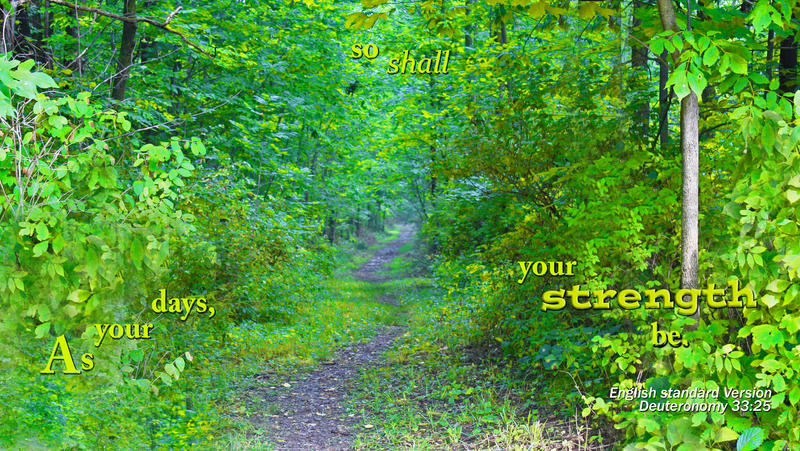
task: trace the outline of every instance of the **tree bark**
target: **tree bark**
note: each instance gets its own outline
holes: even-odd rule
[[[121,38],[117,71],[115,75],[112,79],[112,93],[111,97],[115,100],[120,101],[124,100],[129,73],[130,66],[132,62],[133,54],[135,46],[135,38],[137,26],[136,22],[124,22],[123,25],[122,38]],[[124,17],[134,18],[136,13],[136,0],[124,0]]]
[[[699,245],[699,108],[698,99],[696,93],[692,92],[682,99],[680,117],[682,161],[682,212],[681,223],[682,227],[681,246],[681,288],[688,289],[697,289],[699,284],[699,265],[698,261]],[[658,0],[658,7],[663,29],[679,32],[672,0]],[[695,327],[699,324],[699,310],[694,316],[696,320]]]
[[[693,91],[681,101],[681,128],[682,172],[682,232],[681,287],[686,289],[699,288],[699,263],[698,259],[699,247],[699,107],[697,95]],[[699,319],[699,309],[696,317]]]

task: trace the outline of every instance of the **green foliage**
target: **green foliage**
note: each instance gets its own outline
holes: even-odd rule
[[[758,449],[758,448],[763,442],[763,429],[755,427],[746,430],[742,432],[737,441],[736,446],[736,451],[746,451]]]
[[[793,448],[800,438],[795,419],[800,394],[787,379],[796,376],[796,306],[798,195],[797,118],[789,99],[781,94],[773,63],[753,52],[771,29],[778,36],[794,35],[791,5],[759,2],[746,17],[736,7],[700,8],[691,30],[662,32],[657,9],[640,5],[635,8],[637,42],[619,44],[614,30],[601,27],[588,10],[555,19],[544,2],[531,23],[514,10],[514,29],[532,30],[505,41],[491,34],[465,50],[466,70],[427,93],[446,102],[430,102],[417,120],[426,127],[447,127],[445,134],[435,136],[438,153],[427,162],[440,194],[426,199],[431,210],[425,230],[431,243],[441,251],[440,280],[451,295],[473,300],[474,340],[496,348],[526,378],[537,378],[546,389],[538,391],[539,401],[606,417],[618,432],[620,441],[642,449],[718,449],[753,427],[761,428],[765,449]],[[689,328],[694,321],[668,311],[625,310],[540,312],[542,291],[579,284],[589,289],[675,287],[680,285],[680,153],[676,143],[661,146],[652,130],[662,121],[675,123],[675,116],[656,117],[655,79],[640,72],[656,66],[628,67],[628,45],[642,48],[646,43],[649,56],[676,55],[667,83],[679,100],[693,92],[702,97],[700,184],[701,241],[700,286],[736,279],[754,289],[760,305],[742,310],[701,310],[698,330]],[[606,399],[610,386],[624,389],[657,383],[673,387],[769,388],[773,392],[770,411],[702,415],[641,412],[627,401]],[[542,277],[517,285],[519,261],[578,261],[577,275],[570,278]],[[672,350],[651,347],[648,326],[654,320],[669,330],[681,330],[691,346]],[[512,21],[499,15],[490,34]],[[435,22],[441,12],[422,8],[425,15]],[[450,36],[445,27],[430,27],[441,36]],[[413,138],[421,135],[407,124]],[[618,13],[627,20],[630,10]]]
[[[109,138],[131,129],[125,114],[101,109],[90,103],[88,95],[48,97],[35,91],[37,87],[52,87],[51,79],[40,72],[31,72],[32,60],[20,64],[0,58],[1,77],[11,111],[0,117],[3,127],[0,157],[0,234],[3,240],[0,268],[0,305],[4,311],[2,348],[7,362],[15,365],[4,377],[6,387],[35,374],[44,380],[36,383],[54,398],[65,396],[60,406],[71,421],[83,409],[74,409],[81,393],[108,385],[117,389],[98,399],[97,412],[113,407],[113,400],[147,396],[148,380],[128,379],[121,361],[136,353],[135,342],[106,342],[100,351],[93,351],[94,323],[122,322],[164,272],[170,236],[190,232],[189,217],[176,209],[177,191],[195,168],[183,151],[201,153],[199,141],[161,143],[123,152],[109,145]],[[24,418],[18,437],[38,437],[40,444],[61,440],[62,446],[75,446],[88,438],[84,433],[97,425],[91,419],[84,428],[66,431],[52,403],[38,395],[27,401],[8,405],[10,418]],[[97,359],[91,376],[69,382],[60,376],[39,376],[56,336],[65,335],[73,352],[94,352]],[[32,386],[22,386],[17,400],[25,400]],[[14,439],[5,422],[3,440]]]
[[[124,101],[110,101],[105,92],[119,52],[118,23],[107,17],[35,2],[20,3],[13,55],[0,57],[0,292],[4,399],[0,438],[9,447],[111,448],[126,442],[157,448],[208,448],[221,428],[227,389],[265,362],[310,363],[331,353],[337,344],[369,336],[372,322],[390,322],[389,309],[370,301],[388,288],[373,291],[356,282],[329,279],[340,259],[335,245],[384,228],[388,211],[406,209],[421,222],[435,259],[434,279],[448,298],[425,299],[412,335],[392,355],[398,364],[419,359],[436,370],[403,372],[404,389],[445,371],[447,379],[430,386],[437,402],[450,405],[467,399],[468,409],[428,420],[437,447],[460,439],[465,420],[492,430],[491,444],[502,447],[522,429],[499,430],[517,420],[496,418],[497,399],[480,399],[457,379],[480,373],[474,367],[436,362],[440,349],[472,346],[505,360],[502,378],[531,383],[513,387],[524,402],[553,406],[564,415],[579,409],[603,435],[636,449],[738,448],[792,449],[800,446],[799,331],[800,94],[786,93],[784,64],[767,58],[783,39],[797,35],[796,4],[759,0],[748,10],[732,4],[696,5],[692,18],[679,11],[679,31],[663,31],[658,9],[638,2],[612,10],[597,2],[504,1],[453,3],[323,2],[190,1],[178,13],[170,3],[139,2],[139,17],[167,17],[193,46],[161,28],[139,25]],[[699,311],[699,323],[668,311],[540,312],[541,292],[562,285],[643,289],[680,286],[680,157],[676,105],[692,92],[702,99],[700,130],[701,285],[738,280],[755,291],[759,308]],[[772,389],[770,411],[697,414],[643,412],[605,396],[610,388],[644,387]],[[148,342],[110,341],[95,349],[95,323],[151,321],[149,302],[160,288],[176,295],[205,295],[218,311],[217,318],[158,318],[160,338]],[[96,368],[77,378],[37,375],[54,338],[65,335],[75,355],[94,351]],[[388,76],[383,63],[407,50],[417,57],[451,50],[451,73],[427,77]],[[578,261],[575,277],[540,277],[518,285],[515,261]],[[682,330],[691,347],[656,349],[649,344],[648,325],[654,321],[667,330]],[[373,62],[347,58],[350,44],[377,42],[383,54]],[[657,58],[672,57],[666,87],[675,93],[658,101]],[[418,424],[424,413],[398,414],[396,424]],[[392,262],[393,274],[409,270],[408,258]],[[409,436],[392,437],[391,445],[408,445]],[[662,122],[672,141],[657,138]]]

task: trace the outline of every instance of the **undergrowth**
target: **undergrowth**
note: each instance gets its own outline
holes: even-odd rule
[[[531,447],[546,447],[554,444],[572,446],[578,441],[579,426],[566,423],[561,416],[553,416],[551,411],[540,411],[532,401],[518,395],[534,391],[507,366],[496,365],[491,359],[484,358],[472,347],[470,307],[457,297],[449,297],[430,279],[416,278],[414,283],[405,282],[406,289],[394,293],[399,301],[407,306],[408,330],[388,353],[384,364],[362,371],[350,409],[361,416],[360,432],[353,443],[356,449],[527,449]],[[397,262],[391,268],[401,267]],[[395,260],[404,261],[402,255]]]

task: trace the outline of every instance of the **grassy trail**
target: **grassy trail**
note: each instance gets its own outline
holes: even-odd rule
[[[412,280],[398,277],[398,271],[391,266],[398,255],[406,251],[414,238],[414,229],[402,226],[382,237],[368,250],[371,256],[356,255],[350,266],[324,282],[326,297],[311,303],[295,323],[278,331],[268,331],[270,340],[253,340],[253,358],[263,357],[265,362],[245,384],[233,401],[237,431],[221,444],[224,449],[329,450],[349,449],[362,419],[348,409],[354,383],[363,369],[373,366],[402,332],[406,318],[394,295]],[[238,341],[248,342],[248,335],[243,335]]]
[[[411,276],[420,256],[414,246],[414,230],[401,226],[370,248],[372,255],[356,261],[350,274],[331,278],[329,292],[336,298],[307,312],[307,326],[300,325],[292,345],[276,353],[241,394],[245,412],[240,418],[240,433],[231,439],[226,449],[314,450],[381,449],[589,449],[577,426],[556,420],[516,394],[531,391],[502,368],[468,350],[463,332],[469,330],[470,312],[444,294],[430,278]]]

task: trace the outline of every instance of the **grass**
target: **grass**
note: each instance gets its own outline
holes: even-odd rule
[[[320,281],[318,291],[304,302],[300,303],[291,323],[286,324],[249,321],[228,329],[227,364],[234,363],[243,373],[252,375],[268,367],[273,376],[289,378],[333,357],[338,348],[348,343],[369,341],[384,325],[395,325],[405,321],[402,315],[397,314],[402,308],[382,301],[392,293],[410,289],[419,284],[420,280],[408,279],[378,283],[371,283],[355,280],[348,274],[368,260],[370,253],[352,249],[338,261],[339,268],[332,276]],[[246,390],[239,399],[228,400],[227,415],[232,418],[230,430],[217,442],[218,449],[271,449],[265,444],[267,432],[253,426],[247,419],[257,409],[268,409],[269,407],[248,402]]]
[[[378,301],[388,289],[351,279],[336,279],[325,280],[325,294],[308,303],[299,306],[295,322],[283,325],[269,323],[247,322],[231,328],[229,332],[234,358],[251,359],[264,362],[268,361],[273,368],[295,370],[332,357],[336,348],[346,343],[369,340],[382,325],[394,323],[396,308]]]
[[[430,283],[421,283],[424,279],[414,279],[419,282],[412,288],[395,294],[409,307],[409,329],[397,345],[388,352],[385,364],[364,371],[357,385],[356,397],[351,400],[350,409],[361,417],[360,433],[355,437],[354,448],[367,450],[386,449],[438,450],[443,449],[490,449],[519,450],[551,446],[556,438],[561,442],[563,433],[552,429],[542,420],[534,406],[516,395],[525,391],[506,369],[485,360],[479,360],[467,353],[464,346],[469,340],[469,313],[456,302],[446,299],[441,292]],[[372,429],[363,428],[366,424],[380,425]]]
[[[385,244],[398,238],[400,233],[400,229],[395,226],[383,233],[376,234],[376,239],[377,243],[381,244]],[[377,246],[380,247],[382,246]]]
[[[466,347],[473,339],[472,312],[459,301],[447,298],[430,278],[404,276],[412,273],[416,247],[412,241],[402,246],[400,254],[390,263],[388,273],[397,279],[379,283],[364,283],[345,276],[342,272],[322,283],[324,295],[302,306],[294,323],[278,327],[256,323],[236,329],[235,355],[269,365],[271,369],[288,376],[333,356],[338,347],[348,342],[367,341],[385,324],[403,325],[408,329],[378,365],[362,370],[348,405],[349,411],[360,419],[353,445],[356,449],[372,450],[387,449],[430,450],[451,449],[492,449],[515,450],[572,446],[575,434],[549,425],[547,412],[540,412],[531,401],[519,395],[534,390],[515,377],[509,368],[475,356]],[[264,442],[264,433],[243,420],[220,443],[220,449],[270,449]],[[353,254],[350,261],[356,268],[362,264],[363,254]],[[397,237],[390,231],[384,243]],[[392,298],[395,305],[379,302]]]

